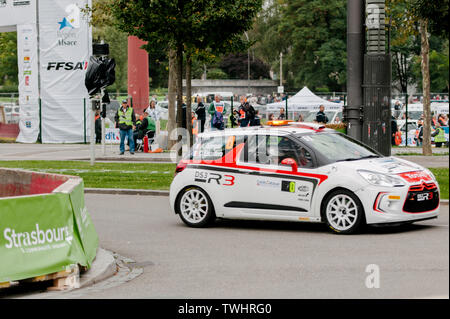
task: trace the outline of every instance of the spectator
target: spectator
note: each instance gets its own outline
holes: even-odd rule
[[[182,107],[182,126],[185,130],[187,127],[187,122],[186,124],[187,116],[187,107],[186,103],[183,102]]]
[[[95,113],[95,129],[96,143],[101,143],[102,139],[102,135],[101,120],[102,122],[100,115],[100,110],[97,110]]]
[[[434,140],[436,147],[441,147],[443,143],[446,143],[445,133],[444,130],[438,122],[436,125],[436,130],[430,135],[435,138],[434,139]]]
[[[284,108],[280,108],[280,113],[278,117],[278,120],[285,120],[286,118],[285,112]]]
[[[304,118],[302,114],[300,114],[297,121],[300,122],[304,122]]]
[[[328,118],[324,112],[324,105],[320,105],[319,107],[319,111],[316,115],[316,122],[325,124],[329,122]]]
[[[133,108],[128,105],[127,100],[123,100],[120,108],[118,109],[115,117],[116,125],[120,130],[120,155],[124,155],[125,147],[124,142],[127,137],[131,155],[134,155],[135,148],[134,141],[133,131],[135,128],[136,119],[135,114]]]
[[[396,120],[394,116],[392,116],[391,119],[391,145],[394,146],[396,145],[395,138],[397,131],[398,133],[398,128]]]
[[[147,107],[147,112],[150,117],[152,117],[155,122],[160,120],[160,114],[159,110],[156,109],[156,102],[153,98],[150,102],[148,109]]]
[[[239,125],[238,121],[239,117],[239,114],[237,110],[235,108],[231,114],[230,113],[229,120],[231,128],[236,127],[234,126],[238,127]]]
[[[261,119],[259,114],[259,110],[258,109],[255,113],[255,114],[253,118],[250,122],[250,126],[260,126],[261,124]],[[251,105],[249,106],[252,108],[254,108]]]
[[[446,119],[444,114],[439,114],[438,121],[441,127],[442,126],[447,126],[447,122],[448,123]]]
[[[223,101],[221,100],[221,96],[219,95],[215,95],[215,99],[210,105],[208,112],[211,116],[211,127],[213,130],[216,129],[213,124],[214,117],[216,116],[216,112],[218,112],[222,114],[222,121],[223,119],[223,115],[227,114],[226,113],[225,105]]]
[[[146,134],[150,138],[154,137],[155,132],[156,130],[156,126],[155,122],[152,117],[150,117],[146,109],[143,114],[142,119],[140,124],[135,127],[137,128],[134,134],[134,142],[136,143],[137,138],[138,139],[143,139]]]
[[[339,124],[341,123],[341,120],[337,115],[334,121],[334,123]]]
[[[415,138],[417,147],[421,147],[423,143],[423,122],[421,123],[418,122],[418,128],[416,130]]]
[[[246,114],[246,110],[245,103],[246,105],[246,100],[244,96],[240,96],[240,104],[238,108],[239,113],[239,117],[238,121],[240,125],[240,127],[244,127],[248,126],[249,123]]]
[[[274,119],[274,114],[272,113],[271,112],[268,116],[268,121],[273,121]]]
[[[199,96],[197,96],[197,102],[198,104],[196,109],[195,112],[197,114],[197,118],[199,122],[200,120],[200,133],[203,133],[206,120],[206,110],[201,97]]]

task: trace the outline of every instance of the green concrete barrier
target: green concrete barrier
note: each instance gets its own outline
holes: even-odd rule
[[[0,168],[0,283],[21,280],[63,271],[69,266],[77,264],[89,268],[94,260],[98,245],[98,237],[84,202],[84,190],[83,179],[76,177],[32,172]]]

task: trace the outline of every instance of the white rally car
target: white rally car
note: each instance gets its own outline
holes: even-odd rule
[[[353,233],[365,224],[387,224],[408,223],[436,218],[439,211],[440,197],[438,184],[433,174],[427,169],[411,162],[393,157],[384,157],[367,146],[345,135],[316,124],[304,123],[288,123],[284,121],[272,121],[270,126],[242,128],[200,134],[189,156],[180,161],[170,188],[170,202],[172,210],[188,225],[194,227],[206,226],[216,218],[288,221],[325,222],[336,233]]]

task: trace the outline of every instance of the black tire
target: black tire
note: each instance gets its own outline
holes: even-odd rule
[[[351,191],[344,189],[337,189],[326,196],[321,205],[321,210],[322,218],[333,232],[337,234],[353,234],[362,230],[365,225],[365,214],[363,206],[358,197]],[[333,214],[331,210],[327,214],[327,208],[331,201],[334,206],[339,199],[343,200],[344,204],[347,203],[353,208],[354,206],[356,210],[355,214],[351,208],[351,210],[347,209],[343,206],[338,209],[335,216],[337,218],[332,218]],[[349,201],[345,202],[349,197],[353,202]],[[340,211],[341,208],[344,211]],[[342,223],[342,226],[339,224]]]
[[[216,218],[213,205],[211,200],[207,193],[202,189],[195,186],[191,186],[184,189],[178,194],[177,199],[175,204],[177,213],[180,217],[183,222],[190,227],[198,228],[205,227],[209,226]],[[193,194],[201,194],[203,197],[197,201],[199,205],[207,204],[204,215],[197,221],[193,221],[194,215],[191,219],[186,212],[186,209],[183,210],[183,203],[186,204],[184,196],[186,195],[186,199],[187,201],[189,196],[188,193]],[[199,216],[204,212],[200,212],[198,207],[197,211]]]

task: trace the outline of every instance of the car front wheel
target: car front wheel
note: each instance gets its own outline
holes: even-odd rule
[[[191,227],[205,227],[214,220],[215,216],[213,206],[211,201],[208,195],[201,189],[197,187],[189,187],[182,191],[177,202],[177,209],[181,219],[187,225]]]
[[[327,225],[336,233],[345,234],[349,234],[357,232],[364,222],[364,209],[358,197],[350,191],[344,190],[336,190],[326,197],[324,208],[324,214]]]

